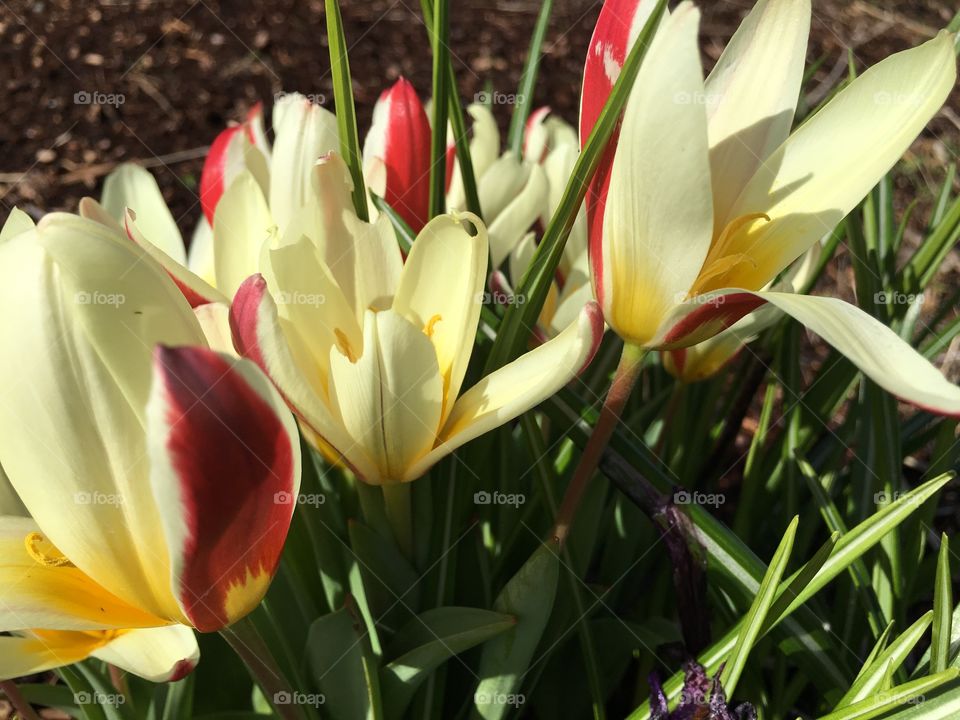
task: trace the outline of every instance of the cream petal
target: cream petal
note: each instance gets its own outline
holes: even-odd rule
[[[733,218],[729,212],[739,193],[757,169],[786,139],[791,128],[802,81],[811,13],[810,0],[760,0],[738,28],[705,83],[704,101],[707,107],[716,236]]]
[[[203,334],[187,303],[163,270],[137,247],[96,222],[64,214],[50,214],[33,230],[0,246],[0,303],[17,308],[4,325],[11,337],[0,352],[0,369],[7,380],[0,394],[0,451],[5,469],[25,506],[61,551],[95,581],[123,599],[158,616],[174,619],[180,617],[168,585],[168,560],[155,538],[162,536],[157,511],[146,484],[148,469],[144,436],[146,399],[149,395],[151,356],[157,342],[203,345]]]
[[[435,348],[439,371],[444,379],[444,418],[448,415],[459,392],[470,358],[482,307],[482,295],[487,266],[487,234],[482,222],[475,215],[463,214],[443,215],[433,219],[421,232],[414,243],[403,269],[392,309],[420,329],[426,328]],[[472,236],[467,228],[467,221],[474,226],[477,234]]]
[[[131,209],[137,214],[139,225],[147,240],[181,265],[186,264],[186,255],[182,237],[175,221],[152,174],[142,167],[131,163],[125,163],[109,174],[105,182],[101,202],[106,211],[116,220],[122,224],[127,207]]]
[[[724,255],[746,254],[751,260],[711,279],[701,291],[735,286],[758,290],[844,218],[896,162],[943,103],[956,82],[956,64],[952,35],[944,31],[936,38],[915,48],[889,56],[859,77],[791,135],[762,165],[741,193],[729,215],[734,218],[764,212],[771,220],[747,223],[731,238]]]
[[[10,212],[0,232],[0,243],[4,242],[22,233],[35,227],[33,220],[24,212],[18,208],[14,207]]]
[[[596,303],[591,302],[581,312],[578,319],[556,337],[522,356],[484,378],[458,399],[440,434],[438,445],[407,470],[406,480],[413,480],[421,476],[437,461],[465,443],[513,419],[522,413],[534,407],[563,387],[589,364],[602,338],[604,326],[601,313]]]
[[[253,175],[245,170],[240,173],[223,194],[216,208],[213,225],[213,242],[214,264],[217,288],[228,297],[232,298],[240,284],[253,273],[257,272],[262,248],[275,231],[275,224],[260,187]]]
[[[137,629],[121,633],[90,654],[94,657],[154,683],[174,682],[185,677],[199,664],[200,652],[194,632],[191,628],[181,625],[172,625],[164,627]]]
[[[605,320],[623,339],[642,346],[653,336],[663,317],[686,295],[696,279],[711,242],[713,224],[705,108],[691,99],[703,95],[703,84],[697,40],[699,13],[690,3],[682,3],[666,21],[654,39],[629,98],[614,161],[603,220],[603,280],[593,279],[604,286],[602,297]]]

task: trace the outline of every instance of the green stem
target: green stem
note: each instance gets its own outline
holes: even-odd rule
[[[390,483],[382,485],[384,501],[387,517],[397,542],[401,550],[407,558],[413,561],[413,542],[411,492],[411,483]]]
[[[278,715],[284,720],[310,720],[303,706],[288,701],[295,697],[294,690],[280,668],[249,615],[220,631],[221,635],[245,664]]]
[[[635,383],[639,376],[642,362],[647,350],[625,343],[617,370],[596,424],[584,448],[570,483],[567,488],[557,515],[554,530],[554,537],[561,547],[564,545],[574,518],[588,484],[595,472],[602,454],[614,432]]]
[[[0,689],[6,696],[15,710],[18,716],[24,720],[40,720],[39,716],[34,710],[32,706],[22,695],[16,685],[12,680],[0,681]]]

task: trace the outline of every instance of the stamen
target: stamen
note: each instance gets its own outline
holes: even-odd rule
[[[353,351],[349,341],[345,333],[339,329],[335,329],[334,331],[337,343],[337,346],[341,353],[351,362],[356,362],[357,358]]]
[[[73,566],[69,559],[52,544],[44,535],[39,532],[32,532],[26,535],[24,542],[27,553],[39,564],[48,567],[56,567]]]
[[[440,314],[434,314],[428,321],[424,327],[423,332],[428,338],[432,338],[434,332],[434,328],[437,322],[441,322],[442,318]]]

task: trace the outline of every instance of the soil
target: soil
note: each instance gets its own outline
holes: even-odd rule
[[[135,160],[151,167],[187,236],[200,216],[195,190],[207,145],[226,123],[239,119],[259,99],[269,105],[278,92],[297,90],[333,107],[322,0],[274,0],[268,3],[231,0],[116,0],[93,2],[62,0],[3,0],[0,4],[0,83],[5,99],[5,118],[0,128],[0,217],[16,204],[35,214],[58,209],[74,210],[80,196],[98,193],[102,178],[118,161]],[[923,41],[949,22],[954,11],[946,0],[916,2],[815,0],[809,61],[824,60],[809,87],[814,95],[821,94],[846,71],[847,47],[861,68],[892,52]],[[404,74],[425,97],[430,92],[431,72],[426,32],[416,0],[370,0],[342,3],[361,134],[368,125],[373,104],[383,87]],[[539,3],[528,0],[457,0],[451,12],[451,44],[462,95],[466,100],[487,89],[506,96],[515,93]],[[578,0],[556,0],[534,100],[572,121],[576,118],[582,60],[601,3]],[[929,191],[941,181],[944,163],[954,161],[960,141],[960,94],[956,94],[915,148],[902,199]],[[706,3],[702,28],[706,63],[711,65],[751,3],[747,0]],[[505,104],[494,108],[505,127],[512,107]]]

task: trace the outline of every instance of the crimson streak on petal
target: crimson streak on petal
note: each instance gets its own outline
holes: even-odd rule
[[[205,348],[160,346],[155,352],[154,381],[162,384],[162,396],[165,401],[165,445],[183,516],[184,529],[179,552],[173,551],[174,572],[178,574],[181,607],[192,623],[201,631],[217,631],[255,608],[276,570],[289,526],[294,504],[289,501],[295,489],[296,451],[281,419],[230,358]]]

